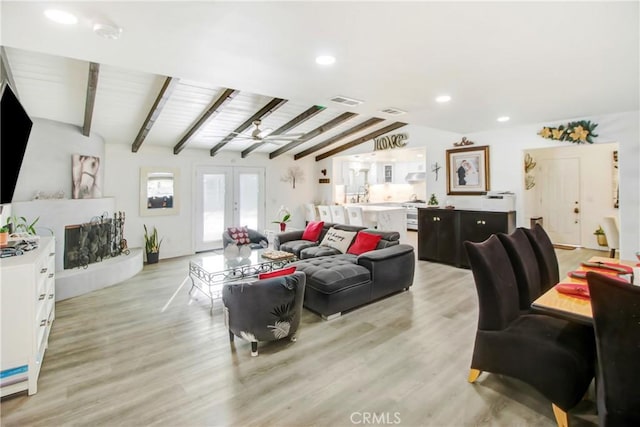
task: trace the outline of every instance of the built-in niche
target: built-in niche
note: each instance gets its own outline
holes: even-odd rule
[[[140,173],[140,216],[174,215],[179,213],[179,195],[177,190],[179,187],[179,170],[174,168],[150,167],[142,167]]]

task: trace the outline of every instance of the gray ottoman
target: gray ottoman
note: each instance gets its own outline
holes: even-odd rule
[[[305,307],[321,315],[324,319],[328,319],[339,316],[342,311],[355,307],[369,300],[371,292],[371,273],[366,267],[356,264],[357,256],[349,254],[336,255],[305,259],[291,264],[296,266],[298,271],[304,272],[307,280],[304,301]]]

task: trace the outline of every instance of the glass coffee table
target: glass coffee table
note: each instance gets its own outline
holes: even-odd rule
[[[255,278],[260,274],[283,268],[290,263],[297,260],[294,254],[268,249],[254,249],[247,258],[229,258],[222,254],[212,254],[203,256],[189,262],[189,277],[192,283],[189,294],[196,288],[211,300],[211,309],[213,309],[213,300],[221,298],[223,284],[250,278]]]

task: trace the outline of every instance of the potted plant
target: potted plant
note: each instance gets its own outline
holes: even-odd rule
[[[435,208],[439,206],[439,203],[435,193],[432,193],[428,201],[428,206],[432,208]]]
[[[280,231],[283,232],[286,230],[286,223],[290,221],[291,217],[290,212],[283,206],[277,214],[282,215],[281,219],[272,221],[272,223],[281,225],[280,226]]]
[[[3,246],[7,244],[8,242],[9,231],[9,227],[7,226],[3,226],[1,227],[0,228],[0,246]]]
[[[157,229],[154,225],[152,233],[148,233],[147,225],[143,225],[144,227],[145,249],[146,249],[147,263],[152,264],[157,263],[159,259],[159,250],[163,239],[159,239]]]
[[[35,226],[39,220],[39,217],[38,217],[30,223],[23,215],[19,217],[15,215],[8,217],[6,226],[11,233],[25,233],[29,235],[36,235],[37,233]]]
[[[608,246],[608,244],[605,233],[601,226],[599,226],[595,231],[593,234],[597,236],[597,242],[599,246]]]

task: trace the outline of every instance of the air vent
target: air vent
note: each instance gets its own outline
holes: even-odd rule
[[[390,115],[394,115],[394,116],[406,114],[406,111],[401,110],[396,108],[390,107],[392,108],[387,108],[380,111],[382,112]]]
[[[350,106],[355,106],[359,105],[363,103],[363,101],[357,100],[355,99],[342,96],[337,96],[330,99],[331,101],[345,105]]]

